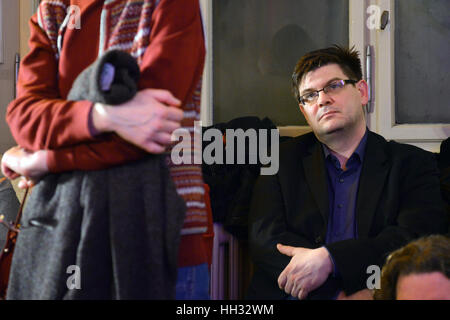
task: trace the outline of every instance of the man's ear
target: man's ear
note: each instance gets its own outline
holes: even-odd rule
[[[299,101],[298,105],[300,110],[305,118],[306,120],[306,116],[305,112],[304,107]]]
[[[360,80],[357,84],[356,82],[356,87],[360,93],[361,99],[361,103],[362,105],[366,105],[368,103],[369,97],[369,90],[367,82],[364,80]]]

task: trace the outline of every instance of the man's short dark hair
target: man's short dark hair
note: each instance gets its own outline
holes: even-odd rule
[[[380,289],[376,290],[374,296],[375,300],[395,300],[397,295],[396,289],[398,278],[405,275],[440,272],[450,280],[450,237],[442,235],[431,235],[414,241],[399,249],[390,254],[382,270]]]
[[[299,88],[300,83],[305,75],[309,72],[329,64],[338,64],[346,76],[350,79],[358,81],[362,79],[362,75],[361,62],[358,56],[360,54],[353,47],[350,49],[341,47],[336,44],[332,47],[313,51],[306,54],[300,58],[295,67],[292,77],[292,90],[295,97],[298,102],[300,101]]]

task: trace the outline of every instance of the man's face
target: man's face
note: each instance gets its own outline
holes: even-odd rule
[[[439,272],[412,274],[404,276],[400,276],[397,282],[396,291],[396,300],[450,300],[450,280],[443,274]]]
[[[322,91],[320,92],[316,102],[312,104],[299,105],[301,111],[316,135],[320,137],[337,132],[343,129],[350,129],[354,127],[365,126],[364,112],[362,106],[368,103],[368,90],[366,81],[362,80],[353,85],[348,83],[341,89],[336,92],[327,94]],[[337,64],[329,64],[308,73],[304,76],[300,84],[299,89],[300,96],[310,91],[320,90],[335,80],[345,80],[349,79]]]

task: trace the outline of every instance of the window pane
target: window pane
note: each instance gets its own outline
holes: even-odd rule
[[[282,0],[215,0],[213,4],[213,79],[214,123],[229,121],[234,118],[251,115],[262,118],[267,116],[278,125],[305,125],[306,123],[291,93],[291,74],[298,59],[307,52],[335,44],[348,45],[348,0]]]
[[[395,5],[395,65],[396,123],[400,124],[413,123],[450,123],[450,109],[449,105],[450,97],[449,85],[450,81],[450,0],[396,0]]]

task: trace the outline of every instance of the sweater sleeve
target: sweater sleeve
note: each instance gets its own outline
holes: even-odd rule
[[[62,146],[70,146],[85,141],[93,140],[88,127],[88,118],[92,103],[88,101],[67,101],[61,97],[58,87],[58,62],[51,44],[45,33],[39,26],[34,15],[29,24],[31,37],[29,41],[30,51],[21,62],[17,87],[17,98],[10,103],[7,109],[6,118],[13,136],[19,145],[29,150],[35,151],[43,149],[55,149]]]
[[[198,0],[174,1],[161,1],[153,15],[153,23],[150,38],[150,44],[143,57],[141,72],[140,88],[160,88],[169,90],[176,97],[183,102],[183,106],[192,99],[192,95],[203,71],[205,52],[202,24]]]
[[[151,88],[159,88],[169,90],[178,98],[183,101],[183,107],[191,99],[196,85],[202,74],[204,57],[205,52],[202,25],[198,0],[188,0],[180,2],[166,0],[162,0],[153,13],[152,20],[152,30],[150,36],[150,42],[140,64],[141,72],[140,89]],[[75,141],[79,143],[66,143],[60,137],[55,137],[57,143],[53,144],[31,143],[23,144],[17,140],[21,145],[32,150],[43,149],[49,149],[47,162],[50,172],[60,172],[74,170],[96,170],[103,169],[135,160],[140,158],[145,154],[143,150],[126,142],[115,134],[102,135],[101,140],[90,137],[88,121],[91,104],[83,112],[66,107],[77,114],[77,117],[67,117],[68,121],[81,122],[79,132],[70,132],[74,139],[68,141]],[[49,113],[46,117],[48,121],[47,129],[43,126],[41,130],[48,130],[54,115],[58,124],[61,120],[59,113]],[[70,128],[76,131],[76,125],[71,124]],[[34,130],[40,129],[41,123],[39,122]],[[56,65],[51,71],[56,75]],[[53,106],[58,102],[52,100]],[[28,124],[30,120],[22,120]],[[74,103],[65,101],[60,103]],[[87,102],[75,102],[82,104]],[[48,137],[43,141],[49,141]],[[83,120],[78,119],[81,115]]]

